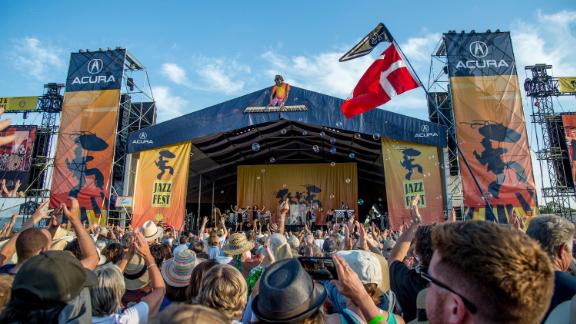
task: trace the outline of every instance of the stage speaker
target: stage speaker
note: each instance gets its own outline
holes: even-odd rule
[[[572,171],[567,144],[566,134],[565,133],[561,115],[556,115],[546,120],[548,135],[550,146],[550,156],[554,168],[556,181],[559,187],[566,187],[567,191],[574,187],[574,182],[572,176]]]

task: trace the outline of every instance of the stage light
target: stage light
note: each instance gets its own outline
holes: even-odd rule
[[[487,29],[486,33],[491,33],[491,30],[489,29]]]
[[[99,51],[103,51],[103,49],[101,48],[99,48]]]
[[[80,48],[79,53],[84,53],[84,51],[85,50],[81,49]]]
[[[475,30],[471,30],[470,32],[471,34],[475,34]]]
[[[500,32],[500,29],[496,29],[495,32],[498,33]]]

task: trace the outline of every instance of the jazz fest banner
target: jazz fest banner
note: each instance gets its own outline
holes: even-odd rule
[[[187,188],[191,143],[188,142],[141,152],[139,156],[136,171],[135,187],[133,201],[133,212],[132,227],[140,226],[148,220],[161,221],[178,229],[182,228],[184,222]]]
[[[392,230],[399,230],[402,225],[411,222],[410,209],[411,201],[416,195],[420,196],[419,208],[423,223],[427,224],[444,222],[444,199],[442,193],[442,179],[440,173],[440,165],[438,157],[438,149],[433,146],[404,142],[386,138],[382,142],[383,161],[384,169],[389,219]]]
[[[493,33],[465,34],[449,33],[444,35],[447,49],[448,64],[458,144],[486,196],[493,208],[493,214],[500,223],[508,223],[510,215],[514,209],[517,215],[525,218],[535,214],[536,200],[533,173],[520,91],[510,35],[506,32]],[[464,202],[468,218],[491,220],[482,196],[464,162],[460,158],[460,166],[463,184]]]
[[[125,49],[80,53],[72,53],[65,92],[55,159],[50,202],[51,208],[55,208],[62,203],[69,203],[69,197],[76,197],[80,204],[83,219],[88,219],[91,223],[98,222],[105,225],[109,200],[111,170],[114,154],[115,138],[120,100],[120,89],[124,65]]]
[[[572,179],[574,180],[574,183],[576,183],[576,115],[570,114],[562,114],[562,124],[563,124],[566,141],[571,168]]]
[[[40,97],[34,96],[27,97],[0,97],[0,108],[2,108],[6,111],[32,111],[36,110],[39,98]]]
[[[12,126],[0,132],[0,136],[15,135],[16,137],[15,141],[9,144],[0,147],[0,181],[5,179],[6,187],[11,192],[19,181],[19,192],[25,191],[29,181],[29,176],[31,165],[33,149],[36,138],[36,126]]]
[[[237,167],[237,201],[240,208],[256,205],[260,208],[264,207],[268,210],[272,211],[273,221],[277,221],[277,210],[281,202],[288,198],[291,206],[291,215],[298,214],[292,209],[304,206],[311,206],[323,209],[322,215],[316,222],[321,225],[324,221],[324,216],[329,209],[339,209],[342,204],[346,205],[351,209],[357,210],[358,195],[357,186],[357,163],[325,163],[319,164],[259,165],[245,165]],[[290,220],[300,222],[296,218]]]
[[[559,84],[559,91],[563,93],[576,93],[576,77],[560,77],[558,78]]]

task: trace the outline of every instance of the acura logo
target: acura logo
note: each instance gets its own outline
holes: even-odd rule
[[[139,134],[139,139],[143,140],[147,139],[147,133],[145,132],[143,132]]]
[[[96,74],[101,72],[103,68],[103,63],[101,59],[93,59],[88,62],[88,72],[91,74]]]
[[[471,43],[470,44],[469,49],[471,54],[475,57],[477,58],[481,58],[485,57],[488,53],[488,49],[487,44],[481,41],[475,41]]]
[[[427,125],[422,125],[421,128],[421,132],[425,133],[429,132],[429,126]]]

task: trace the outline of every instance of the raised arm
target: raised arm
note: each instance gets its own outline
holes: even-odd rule
[[[410,225],[402,234],[397,241],[394,247],[391,252],[390,264],[394,261],[398,261],[402,262],[406,256],[409,250],[411,242],[415,235],[418,225],[421,221],[421,217],[419,213],[417,205],[419,200],[419,194],[413,198],[411,204],[411,208],[410,212],[412,217],[412,221]]]
[[[134,244],[136,253],[142,256],[147,266],[152,292],[141,298],[142,301],[148,304],[149,310],[149,316],[153,316],[158,312],[166,291],[166,287],[160,271],[150,251],[148,244],[141,233],[137,231]]]
[[[279,228],[279,233],[283,235],[285,231],[285,224],[286,216],[289,210],[289,206],[288,199],[287,197],[284,202],[280,205],[280,212],[279,223],[278,230]]]
[[[201,227],[199,231],[199,239],[202,240],[203,238],[203,234],[205,230],[206,225],[208,221],[208,219],[205,215],[203,218]]]
[[[65,216],[70,222],[76,234],[79,246],[83,256],[83,260],[80,260],[83,266],[88,269],[93,270],[97,267],[99,259],[95,244],[90,235],[84,227],[80,219],[80,207],[77,199],[73,198],[69,198],[72,202],[70,210],[65,204],[62,204],[62,208]]]

